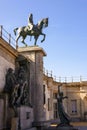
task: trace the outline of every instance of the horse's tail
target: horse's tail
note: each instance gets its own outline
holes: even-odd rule
[[[16,35],[16,30],[17,32],[18,28],[16,28],[13,30],[15,35]]]

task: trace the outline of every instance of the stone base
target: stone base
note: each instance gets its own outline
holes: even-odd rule
[[[34,121],[33,112],[33,108],[32,108],[28,106],[22,106],[19,108],[20,120],[20,125],[21,129],[27,129],[32,128],[32,122]]]

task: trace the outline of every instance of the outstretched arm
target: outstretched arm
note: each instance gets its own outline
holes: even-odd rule
[[[64,96],[63,99],[68,98],[68,96]]]

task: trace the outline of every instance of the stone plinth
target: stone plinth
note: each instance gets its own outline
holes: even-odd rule
[[[32,122],[34,121],[33,114],[33,108],[31,108],[27,106],[20,106],[18,109],[18,117],[16,118],[17,117],[13,118],[12,119],[11,126],[11,130],[15,130],[22,129],[20,130],[35,128],[33,127],[32,126]]]
[[[35,122],[44,121],[45,119],[43,104],[43,56],[46,56],[46,54],[42,48],[37,46],[28,46],[30,47],[26,47],[18,48],[18,52],[26,57],[26,58],[30,60],[30,87],[29,89],[31,93],[31,104],[33,105],[34,111],[34,120]]]
[[[33,108],[31,108],[27,106],[22,106],[18,109],[19,113],[20,123],[20,128],[23,129],[28,129],[32,128],[32,122],[34,121],[33,112]]]

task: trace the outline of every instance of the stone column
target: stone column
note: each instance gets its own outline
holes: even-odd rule
[[[45,119],[43,104],[43,56],[46,56],[46,54],[42,48],[37,46],[31,46],[27,47],[23,47],[18,49],[18,51],[30,60],[30,82],[31,98],[31,103],[33,104],[34,112],[34,120],[35,122],[44,121]]]

